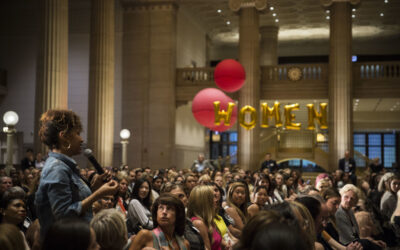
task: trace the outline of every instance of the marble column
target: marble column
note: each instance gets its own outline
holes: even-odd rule
[[[236,11],[239,15],[239,60],[245,69],[246,73],[246,81],[239,93],[239,109],[246,105],[250,105],[259,110],[260,96],[260,44],[259,21],[259,11],[266,9],[267,5],[266,1],[230,0],[229,3],[231,10]],[[260,136],[259,123],[252,130],[246,130],[238,124],[238,164],[244,169],[258,169],[260,160],[259,146]]]
[[[122,126],[130,130],[133,135],[128,152],[128,166],[133,167],[148,167],[156,169],[169,167],[174,164],[175,130],[175,87],[177,10],[178,6],[176,0],[157,1],[141,1],[123,0],[124,10],[123,67],[122,100]]]
[[[114,79],[115,57],[115,4],[114,0],[91,0],[91,22],[90,45],[89,85],[88,123],[88,139],[87,143],[88,147],[92,149],[97,160],[104,166],[112,166],[113,155],[114,129]]]
[[[360,1],[349,0],[345,1],[341,0],[330,0],[322,2],[330,11],[330,44],[329,67],[329,170],[335,170],[338,166],[338,160],[343,157],[346,150],[353,150],[352,98],[353,94],[352,83],[352,63],[351,59],[352,53],[352,22],[351,13],[353,8],[352,4],[358,3]]]
[[[40,140],[38,135],[40,115],[50,109],[68,109],[68,0],[40,0],[40,25],[39,48],[37,66],[36,95],[35,102],[34,139],[35,151],[45,153],[46,149]]]
[[[260,65],[263,66],[268,66],[277,65],[278,63],[278,35],[279,27],[277,26],[264,26],[260,28],[261,39],[260,58]]]

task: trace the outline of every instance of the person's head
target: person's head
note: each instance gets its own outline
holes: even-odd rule
[[[183,187],[181,184],[167,183],[162,187],[161,191],[162,195],[164,193],[168,193],[178,198],[184,204],[185,208],[187,207],[188,203],[188,199]]]
[[[344,154],[344,157],[347,159],[351,158],[350,157],[350,151],[348,150],[346,150]]]
[[[273,222],[267,226],[260,229],[255,235],[251,247],[252,250],[264,249],[279,250],[305,249],[312,249],[312,245],[308,244],[305,238],[298,228],[294,227],[282,222]]]
[[[336,190],[338,189],[331,188],[327,188],[329,189],[325,189],[321,194],[321,195],[324,200],[330,216],[335,216],[337,209],[338,209],[341,202],[341,198],[340,193]]]
[[[311,196],[302,196],[304,197],[300,197],[296,198],[296,201],[304,205],[309,211],[312,216],[315,227],[315,229],[316,233],[320,233],[323,229],[323,225],[324,215],[322,209],[321,202],[317,199]]]
[[[42,153],[38,152],[36,155],[36,160],[39,162],[43,160],[42,157]]]
[[[113,195],[105,195],[107,196],[103,196],[100,200],[97,201],[100,203],[99,211],[104,209],[108,209],[113,208],[115,203],[115,199]]]
[[[15,225],[5,223],[1,223],[3,224],[0,224],[0,245],[2,250],[25,250],[24,238],[20,231]]]
[[[343,209],[347,210],[357,205],[359,197],[360,191],[357,187],[352,184],[346,184],[340,191],[341,197],[341,201],[340,205]]]
[[[274,178],[275,182],[278,187],[282,186],[284,183],[283,184],[284,179],[283,174],[282,174],[278,172],[274,175]]]
[[[254,203],[255,203],[260,206],[264,206],[265,204],[268,200],[268,191],[266,186],[257,186],[254,191]]]
[[[11,178],[7,176],[1,176],[0,179],[0,195],[2,194],[11,187],[12,187],[13,183]]]
[[[206,185],[210,183],[211,183],[211,179],[209,175],[203,175],[199,178],[198,183],[201,185]]]
[[[185,179],[184,181],[184,185],[185,189],[187,189],[189,193],[190,193],[190,192],[196,185],[196,180],[194,175],[192,174],[188,174]]]
[[[330,186],[331,182],[329,180],[325,179],[322,179],[317,182],[319,183],[316,183],[316,188],[319,192],[323,192],[326,189],[331,188],[331,184]]]
[[[397,173],[391,177],[388,181],[389,187],[389,191],[396,195],[397,193],[400,189],[400,173]]]
[[[203,162],[205,158],[204,154],[200,153],[198,156],[198,162],[201,163]]]
[[[200,185],[193,188],[189,198],[187,214],[189,218],[193,217],[197,217],[201,218],[204,222],[210,233],[212,233],[212,222],[215,214],[214,203],[214,192],[211,186]]]
[[[180,236],[184,235],[185,221],[185,208],[182,202],[176,196],[166,193],[164,193],[157,198],[154,203],[152,209],[152,215],[154,223],[154,228],[160,226],[164,230],[174,226],[174,232]]]
[[[131,198],[139,200],[143,205],[149,209],[151,205],[151,186],[150,182],[146,179],[140,179],[136,181],[134,187],[132,191]]]
[[[81,220],[75,219],[65,219],[57,221],[51,225],[44,237],[42,245],[42,250],[51,250],[55,249],[62,250],[96,250],[100,249],[97,243],[96,239],[96,235],[93,229],[90,228],[89,224]]]
[[[136,169],[135,172],[136,181],[142,178],[142,175],[144,171],[140,168],[138,169]]]
[[[34,154],[33,149],[29,148],[26,150],[26,157],[31,161],[35,160],[34,159]]]
[[[17,225],[23,222],[26,216],[25,195],[24,191],[21,187],[15,186],[17,187],[12,187],[5,191],[2,197],[0,204],[0,213],[1,211],[0,222],[9,223],[15,225]]]
[[[271,160],[271,154],[270,153],[266,153],[265,158],[266,162],[267,161]]]
[[[128,176],[129,180],[129,184],[133,183],[134,181],[135,183],[136,177],[135,169],[134,171],[133,169],[129,171],[129,178]]]
[[[123,197],[127,194],[129,182],[129,178],[126,172],[124,171],[120,171],[116,176],[116,178],[119,184],[119,189],[118,194],[122,197]]]
[[[371,237],[374,232],[374,223],[370,213],[365,211],[360,211],[362,212],[356,212],[355,215],[356,220],[359,227],[360,235],[358,235],[362,238],[367,237]]]
[[[159,192],[163,183],[163,178],[160,176],[154,176],[152,180],[152,185],[153,189],[157,191],[158,192]]]
[[[242,220],[246,223],[248,215],[247,212],[247,205],[250,201],[249,192],[247,187],[245,183],[239,182],[236,182],[232,183],[228,190],[227,197],[227,202],[231,207],[235,208]]]
[[[121,250],[126,245],[128,236],[127,229],[123,216],[120,212],[115,209],[105,209],[96,214],[92,220],[90,225],[93,229],[96,235],[96,240],[100,246],[101,250]]]
[[[261,173],[255,184],[255,186],[266,186],[268,191],[270,190],[271,186],[271,181],[268,175],[267,175],[263,173]]]
[[[65,110],[49,110],[42,115],[40,121],[39,137],[44,144],[48,146],[50,150],[56,149],[69,156],[76,155],[81,152],[81,148],[83,141],[80,135],[82,131],[82,125],[80,119],[73,111]]]
[[[224,181],[222,175],[217,175],[214,177],[214,181],[219,187],[223,188],[224,186]]]
[[[223,196],[223,189],[215,183],[209,183],[208,185],[212,187],[214,194],[214,206],[217,210],[215,211],[217,211],[222,208]]]

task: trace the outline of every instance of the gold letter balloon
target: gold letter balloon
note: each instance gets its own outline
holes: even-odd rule
[[[242,107],[239,113],[239,122],[242,127],[243,127],[247,130],[249,130],[255,127],[257,120],[257,113],[254,107],[247,105],[243,107]],[[250,116],[250,121],[246,121],[246,114],[247,112]]]

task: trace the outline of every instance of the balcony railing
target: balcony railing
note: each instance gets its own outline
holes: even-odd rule
[[[400,61],[394,61],[392,62],[378,62],[356,63],[354,65],[354,74],[356,82],[361,79],[362,80],[377,80],[400,79]]]
[[[328,64],[297,64],[295,65],[287,65],[267,66],[263,66],[262,68],[263,80],[272,81],[289,81],[288,73],[291,68],[299,68],[302,74],[299,81],[307,81],[312,80],[327,81],[327,76]]]
[[[202,84],[212,83],[214,80],[214,68],[180,68],[176,70],[178,71],[176,76],[177,80],[177,85],[185,85]]]

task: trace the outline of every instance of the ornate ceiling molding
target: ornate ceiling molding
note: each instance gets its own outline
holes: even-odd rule
[[[232,11],[236,12],[240,10],[242,8],[251,8],[251,7],[255,8],[260,11],[262,11],[266,9],[267,7],[267,0],[229,0],[229,7]]]

